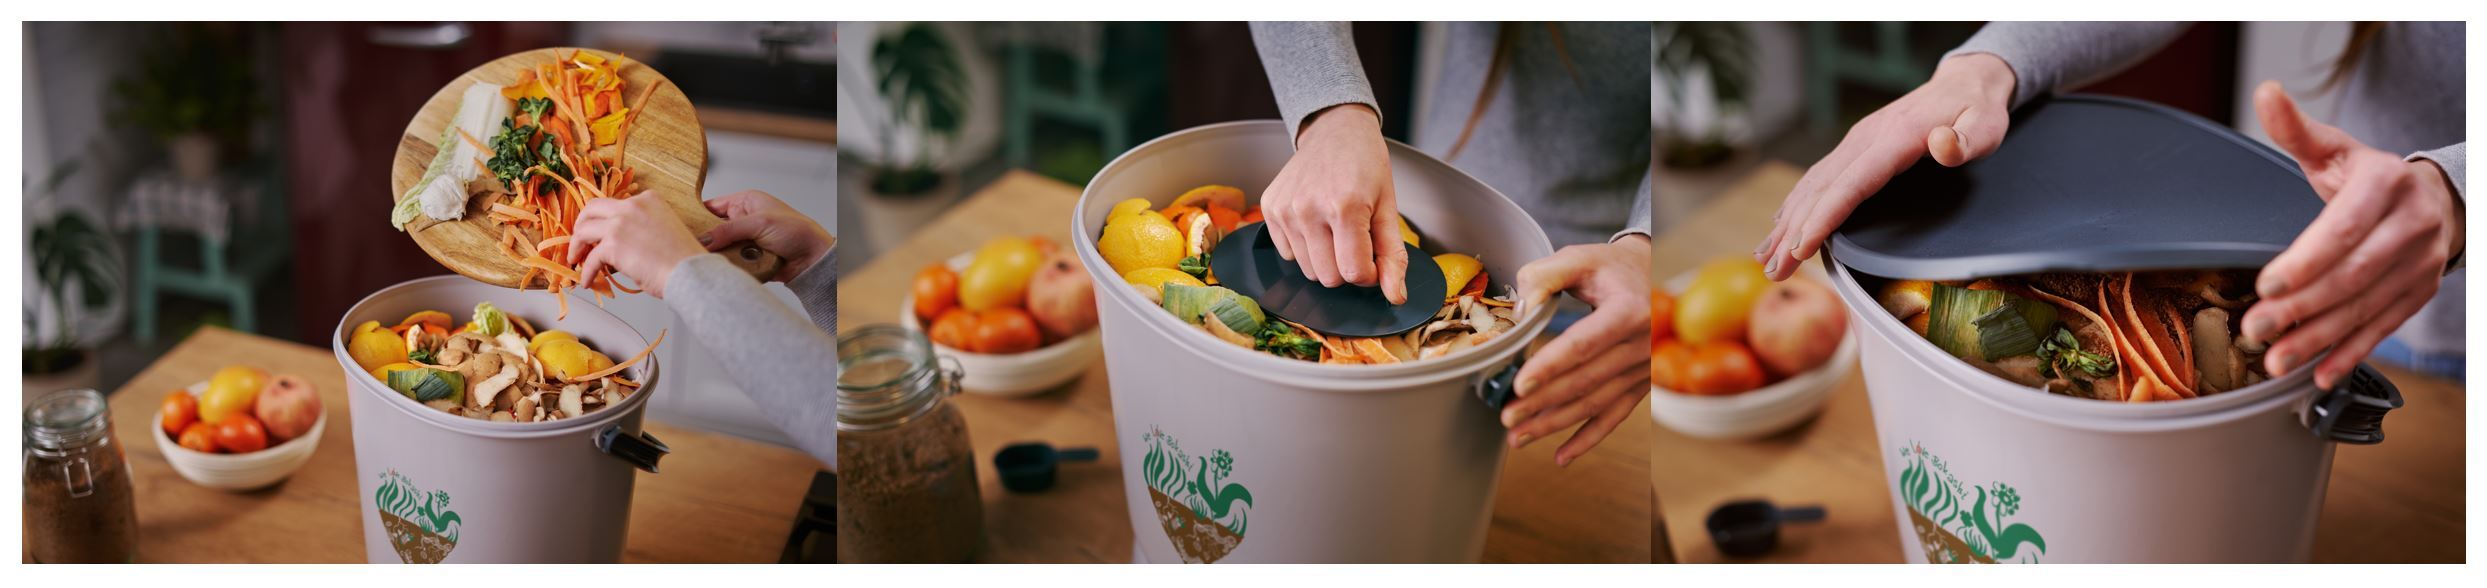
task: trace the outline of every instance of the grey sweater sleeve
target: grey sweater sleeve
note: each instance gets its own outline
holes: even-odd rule
[[[812,323],[820,327],[824,332],[834,334],[838,332],[836,325],[836,268],[837,253],[834,244],[829,252],[810,268],[787,283],[788,288],[796,295]]]
[[[1654,221],[1652,201],[1654,186],[1654,166],[1651,171],[1645,174],[1637,191],[1631,215],[1628,217],[1625,229],[1610,237],[1610,243],[1629,235],[1651,236]]]
[[[2017,107],[2036,97],[2100,80],[2131,66],[2168,45],[2193,24],[2184,22],[1994,22],[1983,27],[1961,46],[1945,54],[1945,58],[1967,54],[1984,53],[1998,56],[2010,66],[2017,78],[2012,105]]]
[[[1342,104],[1363,104],[1380,112],[1354,46],[1349,23],[1340,22],[1254,22],[1249,25],[1256,49],[1264,66],[1283,118],[1289,126],[1290,137],[1298,136],[1303,122],[1323,109]]]
[[[733,382],[760,407],[768,420],[802,449],[826,465],[835,466],[835,396],[828,391],[837,379],[833,336],[784,305],[756,281],[717,255],[697,255],[678,264],[669,276],[664,300],[688,335],[720,361]],[[806,274],[819,274],[835,266],[825,261]],[[813,294],[803,294],[807,307]]]
[[[2440,148],[2418,152],[2407,156],[2405,160],[2414,161],[2423,159],[2435,162],[2443,171],[2456,198],[2466,203],[2465,175],[2466,159],[2466,142]],[[2457,254],[2446,272],[2466,268],[2466,251]]]

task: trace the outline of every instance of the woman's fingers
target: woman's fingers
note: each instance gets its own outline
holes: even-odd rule
[[[2367,251],[2363,245],[2390,211],[2404,179],[2396,161],[2354,168],[2348,183],[2286,249],[2268,264],[2257,279],[2256,291],[2267,299],[2283,297],[2326,275],[2338,275],[2344,257],[2353,262],[2347,270],[2370,281],[2380,267],[2394,260],[2374,257],[2384,251]],[[2352,257],[2356,253],[2369,254],[2364,258]]]
[[[1325,287],[1336,287],[1343,283],[1338,274],[1332,236],[1328,224],[1306,205],[1299,203],[1295,208],[1292,237],[1299,249],[1296,261],[1307,279],[1321,282]]]
[[[1373,210],[1360,202],[1351,200],[1332,207],[1322,220],[1332,239],[1335,267],[1341,282],[1362,286],[1379,284],[1378,272],[1374,265],[1374,254],[1381,243],[1376,242],[1371,226],[1375,215]]]
[[[1506,444],[1513,448],[1523,447],[1532,441],[1544,438],[1583,422],[1598,413],[1623,393],[1615,383],[1625,382],[1631,378],[1619,378],[1592,383],[1572,392],[1573,400],[1565,403],[1542,406],[1536,411],[1516,419],[1511,418],[1508,409],[1505,414],[1506,421],[1512,423],[1506,434]]]
[[[2009,114],[1984,106],[1971,105],[1967,107],[1947,126],[1938,126],[1930,131],[1927,138],[1928,153],[1941,165],[1956,167],[1991,154],[1998,147],[2008,128]]]
[[[1845,169],[1814,202],[1788,248],[1790,254],[1770,276],[1774,279],[1784,279],[1795,272],[1797,264],[1814,256],[1828,237],[1862,201],[1880,189],[1890,178],[1916,161],[1921,156],[1920,146],[1912,139],[1908,141],[1878,141]]]
[[[1269,222],[1268,216],[1277,216],[1286,204],[1282,200],[1265,199],[1262,204],[1265,217],[1263,221],[1263,230],[1271,239],[1282,260],[1293,261],[1297,259],[1291,236],[1287,230],[1291,226],[1284,222]]]
[[[2374,348],[2403,322],[2420,311],[2432,297],[2435,288],[2405,290],[2397,301],[2368,321],[2359,325],[2351,336],[2333,347],[2331,354],[2316,366],[2314,375],[2318,389],[2332,389],[2372,352]]]
[[[710,251],[722,250],[742,241],[755,240],[766,230],[769,217],[756,215],[751,215],[729,220],[714,227],[699,238],[703,246]]]
[[[1637,316],[1616,304],[1595,310],[1539,350],[1517,375],[1517,393],[1524,398],[1566,373],[1573,371],[1603,351],[1618,348],[1629,349],[1637,347],[1641,358],[1647,358],[1646,335],[1649,324],[1645,302]],[[1638,341],[1627,341],[1637,336]]]
[[[1506,426],[1517,426],[1530,420],[1532,416],[1552,411],[1575,402],[1611,380],[1646,371],[1649,355],[1644,347],[1636,350],[1631,346],[1616,346],[1598,352],[1576,368],[1555,375],[1553,380],[1526,390],[1504,408],[1501,417]]]
[[[2261,302],[2247,312],[2245,338],[2272,342],[2265,354],[2266,373],[2279,374],[2294,370],[2311,361],[2325,349],[2336,345],[2356,329],[2372,321],[2396,299],[2411,290],[2422,289],[2432,291],[2428,284],[2415,282],[2405,273],[2385,277],[2384,282],[2359,284],[2351,295],[2324,306],[2301,305],[2297,301]]]
[[[1555,451],[1555,460],[1558,466],[1567,466],[1599,444],[1626,420],[1637,417],[1639,400],[1647,394],[1648,382],[1646,376],[1638,379],[1619,379],[1609,383],[1609,388],[1616,391],[1614,399],[1608,401],[1602,410],[1593,416],[1590,421],[1584,424],[1562,445]]]
[[[1409,300],[1405,277],[1410,262],[1406,248],[1402,245],[1395,210],[1387,214],[1376,214],[1371,219],[1371,227],[1367,232],[1375,249],[1374,261],[1380,274],[1379,279],[1385,298],[1393,304],[1405,304]]]
[[[2253,98],[2259,123],[2276,145],[2296,159],[2310,176],[2314,176],[2338,154],[2359,144],[2337,128],[2314,121],[2305,116],[2276,80],[2265,80],[2255,89]]]

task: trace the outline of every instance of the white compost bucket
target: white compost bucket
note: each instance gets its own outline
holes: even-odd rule
[[[1098,284],[1099,313],[1137,560],[1151,562],[1458,562],[1480,558],[1504,451],[1498,415],[1480,398],[1506,388],[1518,354],[1547,324],[1551,313],[1531,308],[1514,329],[1481,346],[1435,360],[1388,366],[1323,365],[1272,356],[1232,346],[1183,323],[1123,284],[1096,250],[1096,238],[1113,203],[1139,197],[1162,207],[1187,189],[1206,184],[1230,184],[1257,199],[1293,152],[1286,126],[1274,120],[1207,125],[1169,134],[1133,149],[1108,165],[1088,185],[1076,214],[1078,254]],[[1429,248],[1448,246],[1480,257],[1493,280],[1512,280],[1523,264],[1552,254],[1549,240],[1527,214],[1488,186],[1412,148],[1392,141],[1391,164],[1400,210],[1423,234]]]
[[[1863,330],[1862,365],[1905,561],[1938,563],[1980,561],[2033,563],[2298,562],[2308,559],[2336,442],[2379,442],[2381,412],[2401,404],[2396,390],[2368,369],[2333,393],[2317,389],[2304,369],[2243,389],[2195,399],[2139,404],[2105,402],[2043,393],[1986,373],[1948,355],[1886,313],[1869,292],[1883,279],[1858,273],[1826,256],[1838,292]]]
[[[643,409],[658,383],[654,356],[624,372],[645,386],[615,406],[575,418],[533,423],[499,423],[454,416],[427,408],[390,389],[359,367],[345,349],[347,330],[369,319],[391,325],[418,310],[438,310],[460,316],[486,300],[542,329],[569,331],[597,350],[623,358],[646,347],[648,340],[617,318],[590,303],[573,299],[568,318],[556,322],[557,301],[549,296],[486,285],[456,275],[417,279],[383,289],[358,302],[342,319],[332,344],[347,376],[364,545],[370,563],[606,563],[618,561],[623,553],[635,475],[642,466],[652,471],[664,445],[639,432]]]

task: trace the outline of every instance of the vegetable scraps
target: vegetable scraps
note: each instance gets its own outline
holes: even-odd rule
[[[1517,325],[1512,295],[1506,290],[1489,295],[1489,279],[1480,261],[1466,254],[1442,253],[1433,259],[1445,269],[1447,288],[1442,307],[1428,323],[1403,335],[1371,338],[1331,337],[1294,322],[1268,316],[1256,300],[1224,287],[1210,269],[1210,259],[1218,241],[1241,226],[1262,221],[1260,209],[1249,204],[1243,190],[1229,186],[1209,185],[1187,190],[1159,211],[1146,199],[1123,200],[1110,209],[1098,242],[1100,255],[1128,285],[1178,319],[1230,344],[1286,358],[1332,364],[1385,364],[1436,358],[1483,343]],[[1402,237],[1411,245],[1422,244],[1417,232],[1401,217]]]
[[[557,296],[569,289],[587,289],[597,300],[640,290],[618,284],[608,270],[592,276],[579,275],[578,266],[568,262],[568,246],[580,210],[593,198],[627,198],[642,190],[634,170],[625,161],[629,130],[641,108],[663,81],[635,89],[635,98],[625,101],[626,84],[618,68],[628,64],[576,49],[567,55],[523,72],[509,85],[476,84],[462,100],[457,122],[443,134],[441,149],[418,188],[429,196],[455,195],[455,206],[438,206],[435,200],[422,202],[419,210],[438,221],[463,217],[467,190],[430,187],[438,181],[460,186],[488,171],[493,179],[486,188],[489,220],[501,228],[500,250],[527,270],[520,280],[522,287],[537,284]],[[391,220],[402,231],[413,218],[417,198],[402,199]],[[561,297],[561,317],[567,317],[567,297]]]
[[[618,374],[645,360],[664,339],[663,332],[637,355],[619,363],[583,343],[573,334],[557,330],[538,331],[528,322],[485,301],[475,308],[469,321],[452,331],[447,328],[452,319],[447,313],[427,310],[411,314],[394,327],[383,327],[377,320],[360,323],[348,339],[348,355],[389,389],[429,408],[457,416],[499,422],[537,422],[582,416],[615,405],[643,386]]]
[[[2127,402],[2179,400],[2239,389],[2267,380],[2260,358],[2267,346],[2243,338],[2236,321],[2255,300],[2251,271],[2207,270],[2110,274],[2045,274],[1977,280],[1968,284],[1901,280],[1885,283],[1877,297],[1885,309],[1947,353],[1985,371],[2026,386],[2075,397]]]

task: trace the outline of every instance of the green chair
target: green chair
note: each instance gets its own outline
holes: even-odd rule
[[[261,189],[258,181],[226,177],[210,182],[184,181],[162,171],[142,176],[130,185],[120,224],[135,236],[131,299],[134,304],[134,334],[141,343],[152,342],[157,332],[161,296],[172,294],[219,302],[227,307],[234,328],[255,333],[259,327],[254,302],[258,296],[257,284],[272,275],[290,257],[290,240],[284,223],[285,205],[275,191]],[[194,239],[197,245],[188,252],[168,250],[168,241],[187,245],[180,238]],[[194,255],[196,265],[173,262]]]

